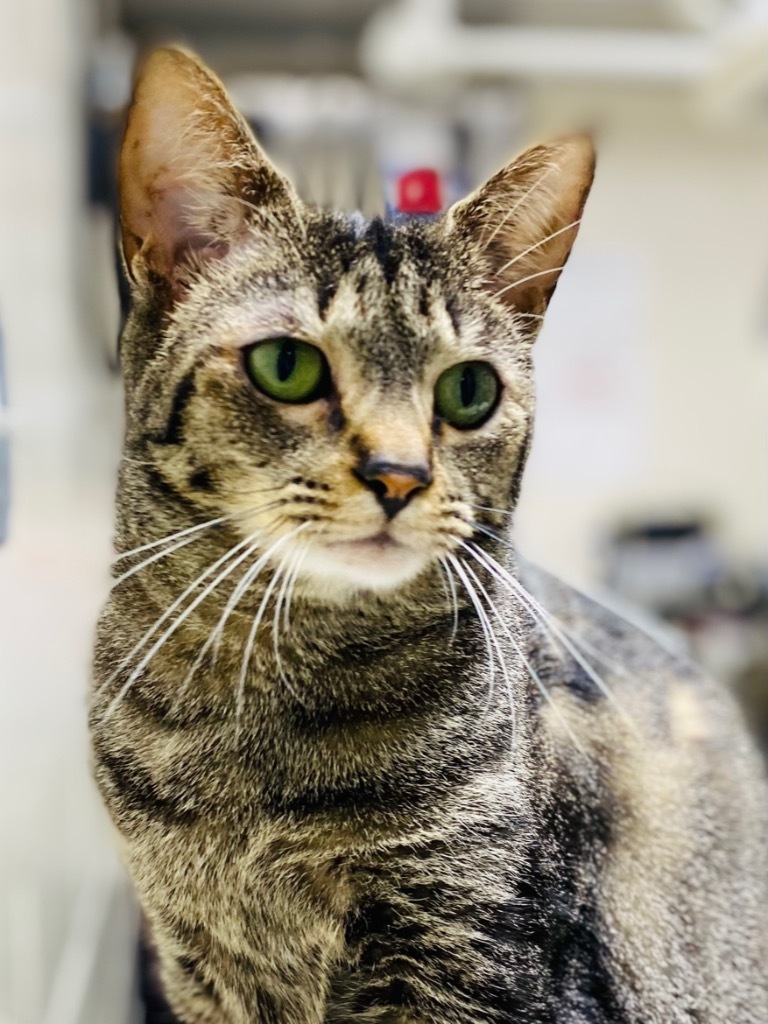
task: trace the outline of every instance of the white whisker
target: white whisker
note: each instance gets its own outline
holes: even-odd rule
[[[143,635],[119,663],[111,675],[99,686],[99,691],[110,685],[117,677],[122,669],[128,665],[135,654],[142,649],[154,633],[160,628],[192,592],[219,567],[250,541],[244,540],[231,548],[213,564],[208,567],[192,582]],[[253,534],[251,540],[255,538],[258,534]]]
[[[194,535],[182,539],[145,559],[120,575],[111,585],[110,590],[114,590],[118,586],[133,575],[150,564],[159,560],[169,555],[197,539]]]
[[[452,608],[453,616],[453,624],[450,642],[454,643],[458,629],[459,613],[455,581],[450,566],[442,556],[438,560],[442,571],[441,580],[445,577],[447,581],[447,586],[444,580],[444,589],[446,589],[446,596],[450,602],[449,607]]]
[[[576,748],[586,758],[586,752],[571,729],[570,725],[551,695],[532,664],[522,649],[520,644],[504,620],[498,608],[485,587],[469,565],[466,569],[471,573],[487,602],[494,613],[501,627],[514,647],[539,691],[550,706]],[[462,544],[479,563],[480,560],[470,546],[461,542]]]
[[[163,633],[132,671],[125,683],[108,707],[103,717],[105,721],[110,717],[125,695],[147,665],[167,640],[222,580],[232,572],[250,553],[246,550],[207,585],[199,596],[194,599]],[[230,557],[245,544],[251,544],[259,534],[254,533],[217,561],[205,575],[207,575]],[[190,587],[181,598],[177,600],[165,614],[166,619],[173,609],[190,591]],[[154,632],[162,620],[159,620],[150,632]],[[199,577],[192,586],[192,590],[200,581]],[[122,662],[116,673],[123,667]]]
[[[583,638],[572,631],[556,616],[537,602],[542,615],[556,624],[570,640],[588,654],[594,657],[616,674],[630,680],[636,680],[637,676],[630,672],[623,666],[609,658]],[[514,550],[513,546],[507,539],[496,532],[473,520],[470,525],[489,537]],[[545,633],[548,624],[535,616],[529,611],[534,622],[540,622],[545,628]],[[537,601],[526,589],[526,593],[532,602]],[[475,508],[485,508],[482,506],[471,506]],[[489,509],[488,510],[501,512],[504,510],[495,510]]]
[[[486,706],[486,714],[490,710],[494,691],[495,657],[497,658],[512,702],[510,708],[512,720],[512,739],[511,748],[513,752],[515,744],[516,727],[514,703],[511,697],[511,688],[502,652],[496,636],[486,612],[465,571],[465,566],[453,554],[447,554],[446,557],[456,572],[476,610],[484,635],[489,658],[489,677],[488,700]]]
[[[508,510],[500,509],[493,507],[477,505],[472,503],[468,503],[471,507],[479,510],[490,511],[499,514],[504,515],[512,517],[514,513]],[[475,525],[474,523],[469,525]]]
[[[214,650],[213,663],[215,665],[225,624],[245,592],[255,580],[268,560],[274,548],[274,543],[247,569],[234,589],[226,604],[219,622],[213,632],[210,639]]]
[[[245,591],[258,573],[259,568],[263,563],[263,559],[257,559],[256,563],[248,567],[230,596],[216,626],[211,633],[192,664],[179,689],[176,702],[181,698],[186,691],[194,675],[210,649],[214,647],[213,665],[215,665],[218,651],[218,646],[227,620]],[[253,544],[247,552],[247,558],[258,550],[258,544]]]
[[[512,729],[512,737],[511,748],[513,752],[516,743],[517,717],[514,694],[505,659],[496,635],[489,620],[488,623],[501,667],[508,699]],[[464,560],[458,560],[464,570],[472,576],[491,606],[492,604],[486,590],[473,570]]]
[[[488,698],[486,706],[487,711],[490,707],[493,699],[495,667],[494,649],[491,643],[487,620],[484,610],[466,577],[463,573],[460,578],[475,609],[483,632],[488,660]],[[454,556],[448,552],[445,557],[457,570],[458,564]]]
[[[560,272],[564,269],[564,265],[551,268],[527,275],[520,279],[509,284],[493,293],[493,297],[497,298],[510,290],[543,276]]]
[[[274,572],[271,580],[266,589],[251,626],[244,651],[239,679],[236,703],[236,717],[239,724],[244,706],[245,688],[245,682],[257,632],[272,593],[279,580],[283,562]],[[277,548],[310,526],[312,522],[305,522],[278,540],[270,549],[270,553],[274,552]]]
[[[300,554],[296,561],[293,570],[291,582],[286,598],[283,615],[284,627],[286,634],[290,628],[290,615],[292,599],[299,573],[302,565],[311,545],[305,542],[302,546]]]
[[[172,541],[184,536],[196,533],[234,518],[235,513],[227,515],[221,516],[203,523],[194,525],[177,532],[147,543],[133,549],[123,552],[118,553],[114,559],[113,564],[130,556],[135,555]]]
[[[637,732],[636,727],[627,713],[622,707],[609,687],[582,656],[576,647],[564,633],[554,619],[522,585],[517,579],[513,576],[491,556],[477,545],[473,545],[477,556],[500,582],[504,582],[518,596],[533,618],[542,622],[595,684],[599,690],[614,706],[618,714],[633,731]]]
[[[553,164],[547,164],[543,173],[515,202],[512,207],[508,210],[487,239],[484,234],[480,242],[480,249],[487,248],[496,236],[504,227],[515,213],[534,191],[540,187],[551,173],[556,169],[557,165]]]
[[[283,576],[283,581],[277,594],[273,616],[272,635],[276,666],[279,675],[283,681],[287,683],[287,678],[283,669],[280,653],[279,635],[281,614],[294,569],[304,551],[302,546],[294,554],[292,562],[290,559],[290,555],[282,560],[279,568],[281,572],[285,561],[289,562]]]
[[[98,688],[98,692],[111,684],[117,677],[122,669],[127,666],[135,654],[142,649],[151,637],[176,610],[191,593],[199,585],[228,559],[249,542],[248,538],[234,546],[224,555],[200,574],[166,610],[144,634],[129,652],[119,663],[114,671]],[[254,510],[254,513],[266,511],[277,504],[273,502]],[[260,530],[251,535],[251,539],[257,537]]]
[[[524,250],[512,258],[497,271],[495,275],[497,277],[501,275],[525,257],[539,248],[543,245],[567,231],[577,227],[582,220],[578,219],[574,221],[550,234]]]

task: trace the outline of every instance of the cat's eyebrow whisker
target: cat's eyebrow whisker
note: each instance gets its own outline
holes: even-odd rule
[[[541,622],[559,642],[594,683],[602,694],[611,702],[626,725],[637,735],[637,727],[615,696],[611,689],[584,658],[573,643],[543,606],[502,566],[491,556],[475,544],[471,544],[475,554],[499,582],[503,583],[517,595],[531,616]]]
[[[525,257],[539,248],[543,245],[569,230],[576,228],[581,222],[581,218],[576,220],[553,232],[527,248],[515,256],[506,263],[496,272],[495,276],[498,277]]]
[[[487,238],[485,232],[480,240],[479,247],[483,249],[487,248],[493,240],[527,199],[541,186],[552,172],[557,169],[557,165],[553,163],[548,163],[539,178],[529,186],[506,213]]]
[[[244,706],[245,690],[245,682],[257,632],[267,607],[270,598],[280,578],[283,565],[282,561],[273,574],[271,581],[267,586],[258,609],[252,623],[244,650],[238,686],[236,702],[236,717],[239,724]],[[274,542],[266,554],[270,555],[289,540],[296,536],[310,526],[312,522],[305,522]]]
[[[546,275],[558,273],[564,269],[564,264],[560,266],[540,271],[527,275],[522,278],[511,283],[493,293],[493,297],[497,298],[509,291],[522,285]]]
[[[441,577],[446,595],[449,599],[453,614],[453,622],[450,643],[454,642],[458,631],[459,613],[456,587],[454,577],[450,567],[444,557],[439,557],[438,560],[441,570]]]
[[[511,748],[513,752],[516,744],[517,720],[517,710],[515,705],[514,694],[505,659],[495,632],[489,620],[489,626],[491,630],[494,643],[499,659],[508,699],[512,729]],[[460,558],[459,561],[466,572],[470,574],[481,591],[485,596],[489,605],[498,616],[498,612],[488,596],[485,588],[470,565]]]
[[[517,639],[509,628],[497,606],[483,584],[468,564],[466,569],[471,573],[490,608],[494,613],[499,624],[515,649],[540,693],[547,702],[577,750],[586,758],[588,756],[559,707],[523,650]],[[474,551],[467,545],[463,545],[477,561],[482,564]]]
[[[239,555],[234,562],[219,573],[173,622],[142,658],[137,666],[133,669],[125,683],[104,713],[103,720],[107,720],[112,714],[132,685],[155,654],[186,619],[225,577],[229,575],[250,554],[248,549],[243,554]],[[261,531],[257,531],[230,550],[196,579],[144,635],[109,678],[104,685],[108,685],[129,662],[133,655],[145,645],[147,641],[196,587],[200,583],[244,546],[249,545],[258,537]]]

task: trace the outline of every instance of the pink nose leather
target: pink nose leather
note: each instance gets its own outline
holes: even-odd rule
[[[389,471],[375,474],[369,478],[379,481],[385,488],[382,496],[389,499],[406,500],[415,490],[424,489],[424,483],[409,473]]]

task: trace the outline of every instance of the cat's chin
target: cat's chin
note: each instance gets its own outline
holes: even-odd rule
[[[362,590],[380,592],[391,591],[409,582],[424,569],[429,559],[426,553],[396,542],[386,535],[379,535],[363,540],[313,545],[303,559],[301,567],[302,585],[326,599],[345,599]]]

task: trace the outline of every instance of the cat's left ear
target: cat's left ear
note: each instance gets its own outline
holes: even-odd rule
[[[476,191],[450,209],[446,215],[445,226],[450,235],[479,258],[484,284],[488,291],[511,309],[537,314],[545,311],[576,237],[583,209],[592,183],[595,166],[595,150],[589,135],[575,135],[554,140],[548,144],[533,147],[498,172]]]
[[[167,48],[153,51],[138,71],[120,156],[119,169],[122,244],[127,271],[133,283],[165,287],[171,299],[181,294],[189,268],[223,256],[243,239],[254,224],[267,230],[290,230],[299,223],[301,203],[289,182],[271,165],[255,141],[246,122],[233,107],[221,82],[195,57],[181,49]]]

